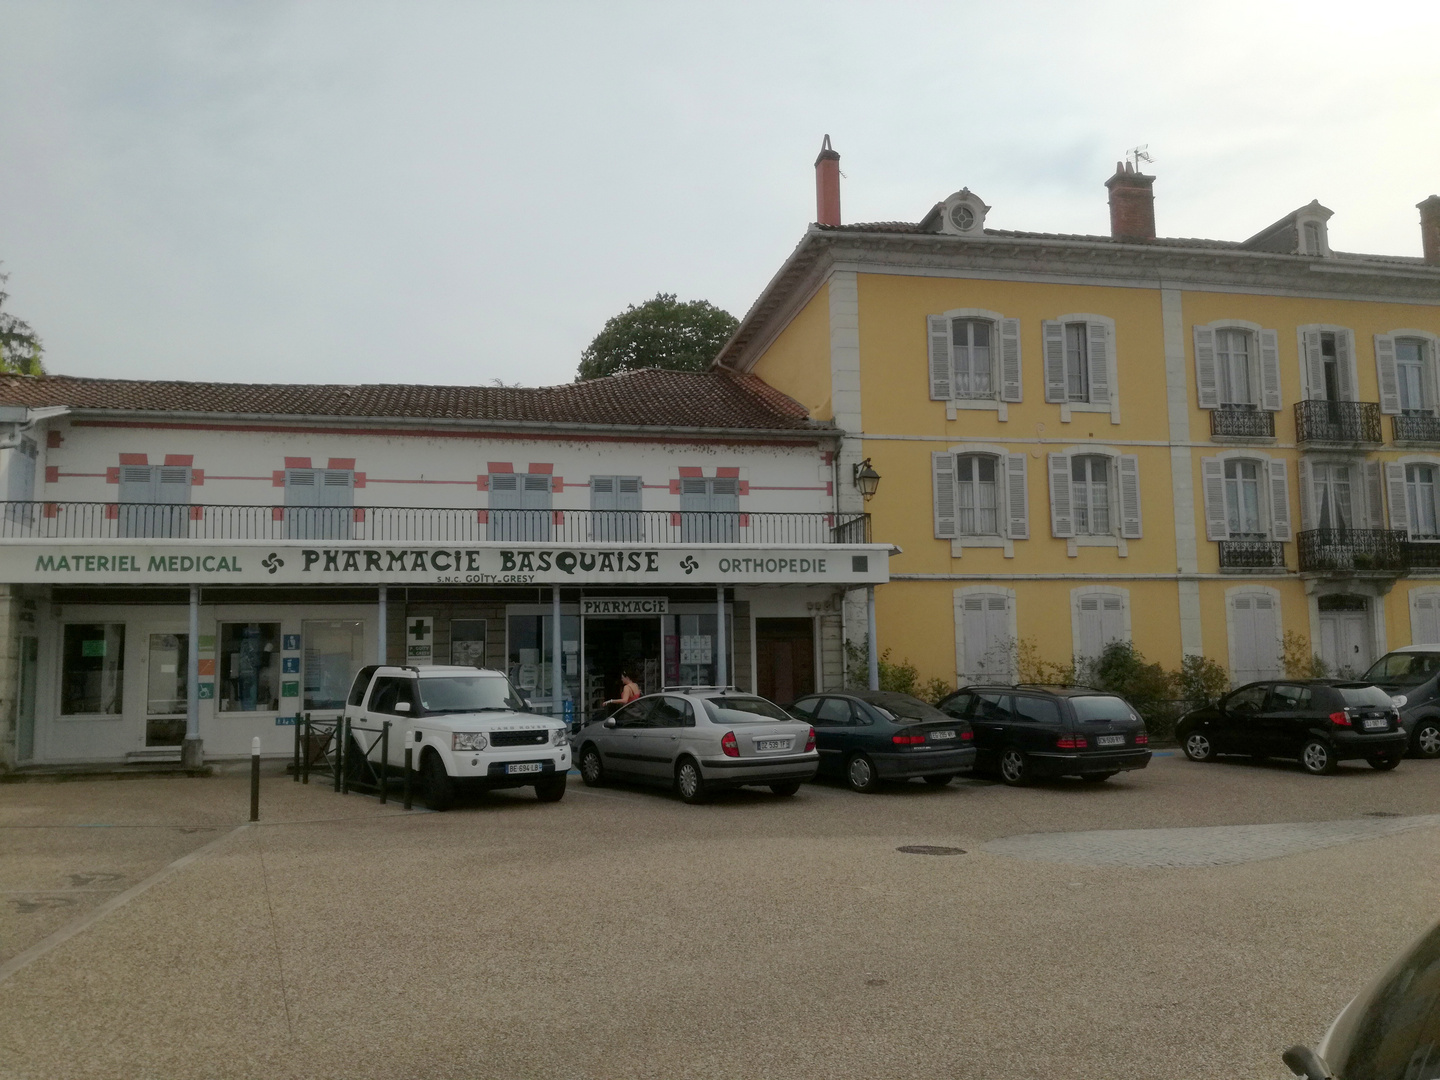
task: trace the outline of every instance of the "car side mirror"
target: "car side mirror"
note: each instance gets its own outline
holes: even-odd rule
[[[609,729],[613,729],[617,727],[617,720],[613,717],[608,717],[603,722],[603,726]]]
[[[404,701],[395,703],[394,710],[399,713],[409,714],[412,710],[412,706],[410,702],[402,702]]]

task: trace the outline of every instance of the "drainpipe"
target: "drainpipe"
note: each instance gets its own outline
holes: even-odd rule
[[[728,686],[727,669],[725,606],[725,588],[721,585],[717,590],[716,676],[718,685],[722,688]]]
[[[377,588],[378,617],[377,652],[377,662],[382,665],[387,664],[387,638],[388,602],[387,588],[384,584]]]
[[[552,716],[563,717],[563,640],[561,616],[561,601],[560,586],[556,583],[552,588],[552,642],[553,652],[552,675],[553,707]]]
[[[200,586],[195,584],[190,586],[189,607],[189,633],[187,655],[187,720],[186,733],[182,746],[182,766],[188,769],[203,768],[203,745],[199,729],[199,620]]]
[[[875,599],[875,586],[867,586],[867,625],[868,647],[868,685],[870,690],[879,691],[878,654],[878,648],[876,626]]]

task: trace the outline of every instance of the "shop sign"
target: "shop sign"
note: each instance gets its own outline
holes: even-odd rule
[[[434,621],[432,616],[410,617],[406,623],[405,635],[407,664],[417,666],[431,666],[433,661]]]
[[[652,615],[668,615],[668,597],[592,598],[586,597],[581,600],[581,614],[597,616]]]

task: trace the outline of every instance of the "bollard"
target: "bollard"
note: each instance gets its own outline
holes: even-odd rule
[[[330,755],[333,777],[334,791],[338,793],[342,791],[341,772],[342,757],[341,748],[341,734],[342,722],[346,719],[342,717],[333,721],[333,732],[334,746]]]
[[[303,724],[303,730],[301,766],[303,773],[302,783],[308,784],[310,780],[310,753],[312,730],[309,714],[305,714]],[[297,723],[297,729],[302,726]]]
[[[261,739],[257,736],[252,738],[251,757],[251,780],[250,821],[255,822],[259,820],[260,764]]]
[[[416,732],[407,732],[405,739],[403,792],[404,810],[412,810],[412,778],[413,756],[413,737]]]
[[[293,757],[293,780],[298,783],[300,781],[301,731],[301,725],[297,714],[295,726],[295,735]]]
[[[344,767],[344,760],[349,752],[351,722],[349,718],[345,717],[342,724],[337,723],[337,740],[336,769],[339,780],[341,794],[348,794],[349,787],[348,776]]]
[[[378,773],[380,801],[382,805],[388,802],[388,753],[389,731],[392,723],[384,720],[382,727],[380,744],[381,750]]]

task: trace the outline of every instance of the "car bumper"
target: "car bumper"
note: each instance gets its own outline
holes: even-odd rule
[[[566,747],[530,747],[499,754],[489,751],[474,753],[452,752],[451,776],[460,781],[482,780],[493,783],[505,782],[520,785],[533,783],[537,776],[568,772],[571,761],[570,750]],[[506,767],[512,764],[540,764],[540,772],[509,773]]]
[[[1123,750],[1066,754],[1062,753],[1044,752],[1027,755],[1036,773],[1044,775],[1080,775],[1144,769],[1148,764],[1152,755],[1149,750],[1127,749]]]
[[[819,756],[817,752],[772,758],[760,760],[741,758],[707,758],[700,760],[701,771],[707,785],[722,786],[737,786],[747,784],[767,784],[794,780],[807,781],[815,778],[819,765]]]
[[[1332,740],[1337,760],[1353,758],[1363,758],[1378,754],[1404,754],[1409,746],[1409,735],[1403,730],[1370,735],[1358,733],[1339,733],[1333,736]]]
[[[880,754],[870,755],[879,776],[884,779],[900,779],[960,772],[972,768],[976,757],[976,750],[973,746],[951,751]]]

